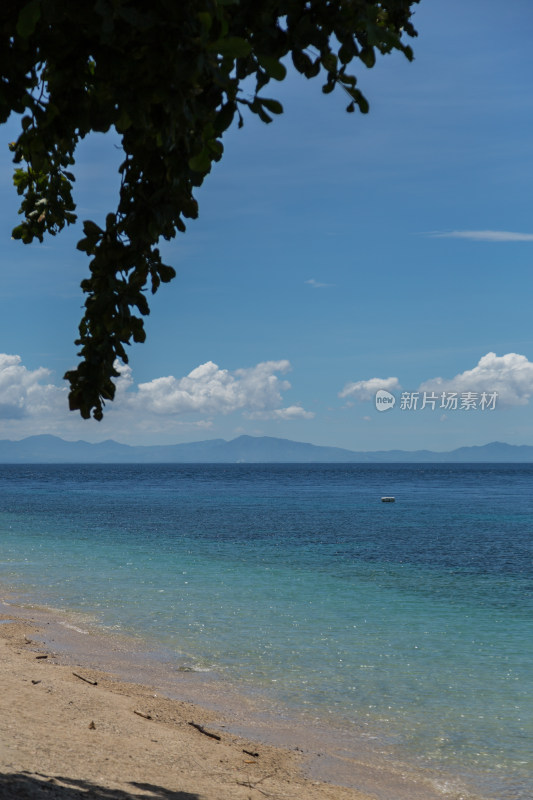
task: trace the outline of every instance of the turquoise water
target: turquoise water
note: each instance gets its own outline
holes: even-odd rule
[[[377,736],[399,756],[416,764],[439,767],[474,780],[485,794],[504,800],[524,800],[533,796],[532,756],[533,712],[532,595],[533,465],[100,465],[36,466],[0,466],[0,582],[20,600],[84,612],[99,625],[139,636],[181,665],[210,670],[245,687],[270,694],[275,701]],[[381,504],[381,495],[396,495],[395,504]]]

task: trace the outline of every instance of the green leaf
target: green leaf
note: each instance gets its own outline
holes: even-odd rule
[[[337,65],[338,61],[336,55],[330,52],[325,54],[322,59],[322,63],[325,69],[329,72],[333,73],[337,71]]]
[[[366,98],[359,89],[351,87],[345,87],[346,91],[353,99],[360,109],[361,113],[366,114],[369,110],[369,104]],[[347,109],[349,112],[350,108]]]
[[[207,12],[200,12],[196,15],[198,19],[201,23],[206,32],[209,32],[212,26],[213,18],[211,14]]]
[[[358,102],[359,107],[360,111],[364,114],[368,113],[370,107],[368,101],[361,93]]]
[[[13,229],[12,234],[12,238],[16,240],[21,239],[23,238],[24,232],[24,225],[20,224]]]
[[[225,57],[229,57],[234,59],[239,58],[244,58],[250,54],[251,50],[251,45],[247,40],[241,37],[227,37],[220,39],[211,45],[210,49],[216,50],[216,52]]]
[[[176,275],[176,271],[172,267],[167,265],[161,264],[158,268],[158,272],[162,282],[166,283],[171,281]]]
[[[282,104],[278,101],[273,99],[262,98],[258,98],[259,102],[264,106],[271,112],[275,114],[283,114],[283,108]]]
[[[131,118],[125,110],[122,108],[118,117],[115,122],[115,127],[117,132],[121,133],[127,130],[131,126],[132,122]]]
[[[224,132],[232,123],[235,112],[235,103],[226,103],[217,114],[215,123],[216,131],[220,134]]]
[[[83,223],[83,230],[86,236],[97,238],[103,233],[102,229],[94,222],[90,220],[84,220]]]
[[[275,57],[260,55],[258,59],[259,64],[264,68],[270,78],[272,78],[278,81],[282,81],[286,77],[287,71],[285,66],[279,61]]]
[[[346,65],[356,56],[357,52],[353,42],[350,38],[348,41],[344,42],[339,50],[339,58],[342,64]]]
[[[37,24],[41,16],[41,0],[32,0],[22,8],[19,14],[16,29],[18,35],[24,39],[28,39],[34,31]]]
[[[372,47],[366,47],[360,53],[359,57],[368,68],[372,68],[375,64],[375,53]]]
[[[272,122],[272,117],[269,116],[264,109],[262,104],[263,102],[262,98],[256,96],[253,101],[253,102],[249,104],[250,110],[254,113],[258,115],[261,120],[267,124]]]
[[[204,173],[209,171],[211,166],[211,159],[208,151],[206,147],[199,154],[190,158],[188,163],[191,170],[198,172]]]
[[[260,107],[256,112],[261,120],[265,123],[268,124],[272,122],[272,117],[271,117]]]
[[[224,148],[221,141],[215,140],[211,140],[208,144],[209,151],[212,153],[215,160],[219,160],[222,156]]]

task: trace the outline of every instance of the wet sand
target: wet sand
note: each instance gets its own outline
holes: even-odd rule
[[[0,603],[0,799],[29,798],[119,800],[138,798],[168,800],[253,800],[263,798],[301,800],[465,800],[475,797],[458,784],[426,771],[417,771],[380,756],[362,741],[345,743],[343,731],[325,733],[309,719],[287,718],[262,698],[248,697],[204,674],[179,671],[152,658],[136,641],[83,629],[72,617],[47,610]]]

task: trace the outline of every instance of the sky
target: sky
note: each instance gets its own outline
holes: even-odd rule
[[[232,128],[224,138],[225,153],[199,191],[200,217],[161,250],[165,260],[177,269],[177,278],[152,297],[146,343],[129,348],[129,365],[121,365],[116,398],[100,423],[69,412],[63,374],[77,363],[75,340],[84,300],[79,284],[87,273],[87,258],[74,247],[81,236],[81,225],[29,246],[10,239],[20,201],[11,183],[12,164],[7,145],[17,136],[16,119],[0,128],[0,439],[18,439],[44,433],[95,442],[111,438],[128,444],[165,444],[246,435],[272,436],[358,450],[417,449],[445,450],[495,441],[533,445],[533,342],[532,287],[533,245],[533,94],[531,90],[533,9],[530,0],[422,0],[415,13],[414,61],[410,63],[400,54],[382,57],[373,70],[355,64],[358,84],[370,102],[370,114],[346,114],[347,97],[339,90],[323,96],[320,82],[290,72],[283,83],[272,82],[264,94],[282,101],[285,113],[268,126],[248,114],[243,129]],[[78,151],[75,192],[79,218],[101,222],[116,203],[120,157],[116,136],[97,134],[84,141]]]

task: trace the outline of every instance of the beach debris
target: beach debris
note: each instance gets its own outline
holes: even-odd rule
[[[137,710],[133,710],[133,713],[145,719],[150,720],[152,719],[152,716],[143,712]]]
[[[236,781],[237,785],[243,786],[248,788],[257,790],[257,791],[266,796],[269,797],[272,795],[257,786],[264,781],[273,777],[274,773],[270,774],[266,775],[261,778],[253,783],[249,780],[244,782],[240,781]]]
[[[31,683],[34,685],[40,684],[43,681],[39,680],[33,680],[32,678]]]
[[[83,681],[91,685],[96,686],[98,681],[94,681],[79,674],[75,672],[72,672],[73,675]]]
[[[95,725],[94,721],[91,721],[88,727],[89,727],[90,730],[94,730],[96,729],[96,725]]]
[[[221,736],[212,732],[208,731],[201,725],[192,721],[191,720],[188,724],[196,729],[203,734],[209,737],[219,741],[221,740]]]
[[[242,752],[255,758],[257,758],[259,757],[259,753],[257,752],[250,751],[246,749],[243,748]],[[248,762],[251,763],[253,762]]]
[[[46,659],[48,658],[48,654],[41,654],[36,656],[36,659]]]

